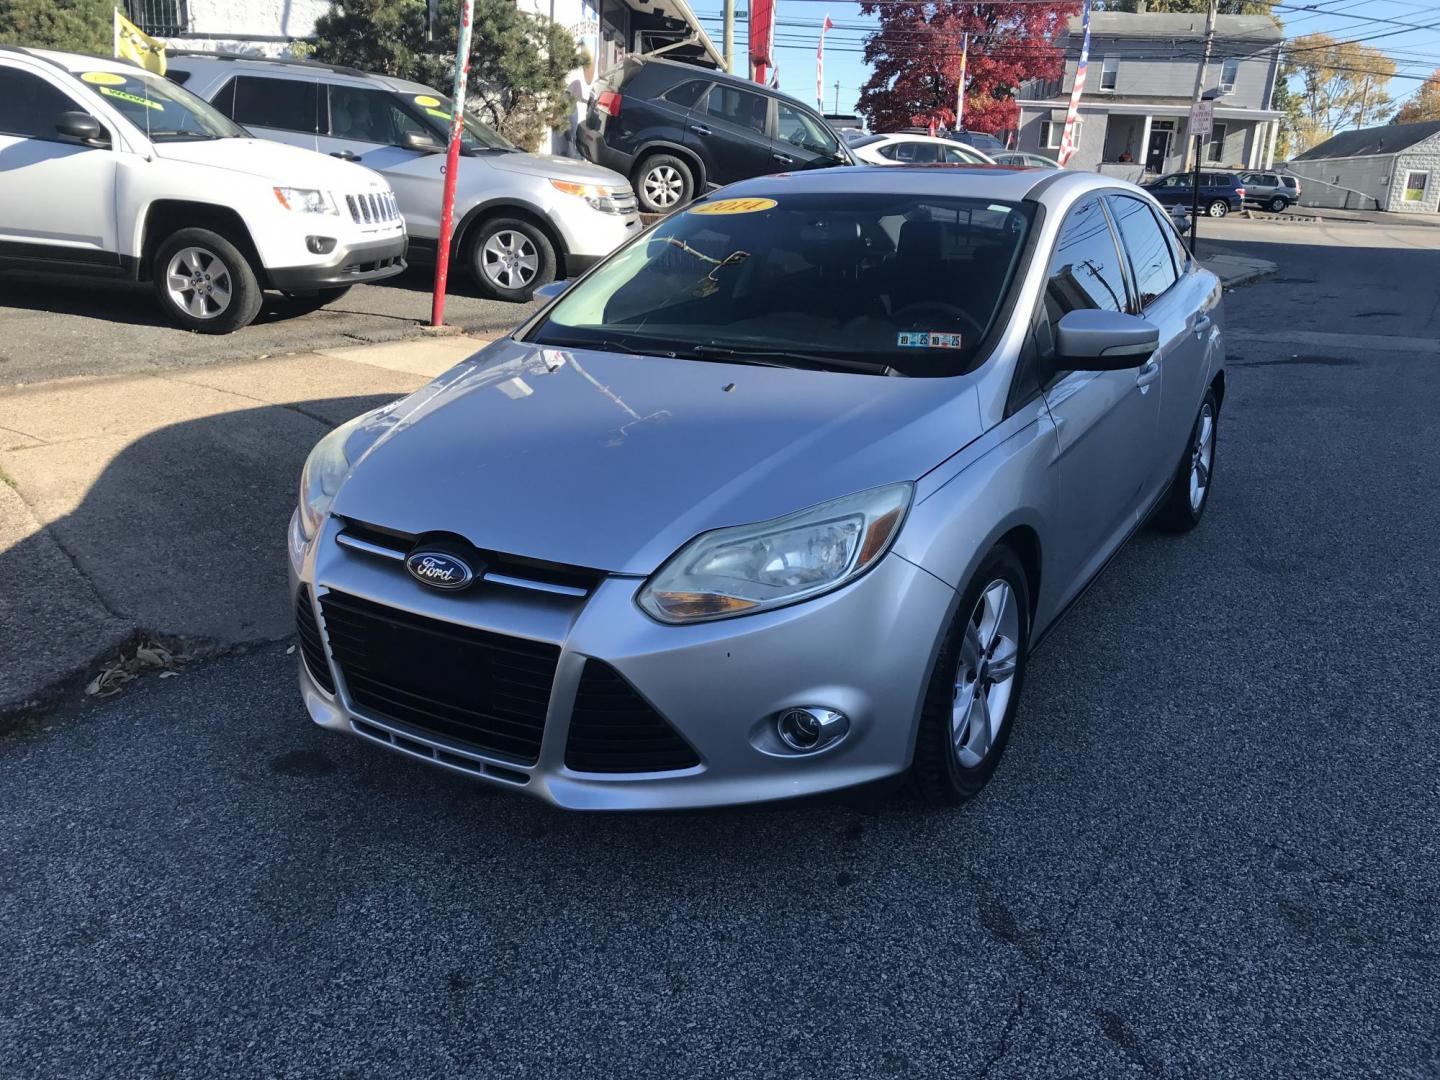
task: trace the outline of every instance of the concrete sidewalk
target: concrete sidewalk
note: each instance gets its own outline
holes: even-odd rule
[[[330,426],[407,393],[487,344],[482,337],[450,336],[136,375],[58,380],[0,392],[0,714],[24,708],[56,683],[82,672],[140,630],[192,640],[198,650],[280,638],[292,632],[284,591],[284,534],[305,455]]]
[[[1252,257],[1227,254],[1204,254],[1207,238],[1202,236],[1200,248],[1202,253],[1199,260],[1204,267],[1217,275],[1226,289],[1237,287],[1255,282],[1275,272],[1276,264],[1271,261]]]

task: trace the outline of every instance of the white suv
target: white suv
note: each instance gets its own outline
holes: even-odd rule
[[[20,269],[152,281],[161,304],[182,327],[205,333],[229,333],[255,319],[266,287],[293,295],[298,307],[319,307],[357,283],[387,278],[404,270],[406,231],[394,197],[384,179],[365,167],[255,137],[186,90],[128,63],[0,45],[0,269]]]

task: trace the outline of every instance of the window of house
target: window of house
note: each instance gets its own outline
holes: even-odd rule
[[[746,127],[763,134],[766,130],[767,100],[764,96],[731,86],[716,85],[708,96],[706,111],[711,116],[742,127]]]
[[[1228,57],[1223,60],[1221,69],[1220,88],[1223,92],[1229,92],[1233,90],[1238,74],[1239,59],[1235,57]]]
[[[1112,195],[1107,198],[1130,258],[1142,307],[1164,294],[1176,281],[1178,276],[1169,244],[1149,206],[1140,200],[1124,196]]]
[[[1404,203],[1424,203],[1430,175],[1428,171],[1409,170],[1406,174],[1402,196]]]
[[[50,141],[61,141],[54,125],[63,112],[79,110],[79,106],[63,92],[31,73],[0,66],[0,133]]]
[[[1206,146],[1205,160],[1214,163],[1222,163],[1225,159],[1225,140],[1228,126],[1224,123],[1215,122],[1212,127],[1212,131]]]
[[[1058,149],[1061,145],[1065,125],[1063,121],[1043,121],[1041,127],[1041,148],[1046,149]],[[1081,140],[1081,132],[1083,121],[1077,119],[1074,127],[1073,136],[1074,145],[1078,146]]]
[[[1101,63],[1100,86],[1102,90],[1115,90],[1117,86],[1119,57],[1104,56]]]
[[[235,80],[232,120],[244,125],[308,133],[313,133],[317,130],[318,84],[314,81],[241,76]]]

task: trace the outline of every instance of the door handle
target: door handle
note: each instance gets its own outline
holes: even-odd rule
[[[695,133],[708,136],[712,134],[711,130],[698,124],[692,125],[692,129]]]
[[[1212,317],[1207,314],[1201,314],[1196,316],[1192,328],[1197,335],[1202,335],[1212,327],[1213,323]]]
[[[1153,357],[1138,369],[1136,377],[1136,384],[1142,394],[1148,393],[1149,385],[1160,377],[1161,371],[1160,363]]]
[[[792,157],[776,152],[772,155],[775,160],[787,164],[793,164],[794,160]]]
[[[340,151],[331,152],[330,156],[332,156],[345,161],[356,162],[360,160],[360,156],[349,150],[342,150]]]

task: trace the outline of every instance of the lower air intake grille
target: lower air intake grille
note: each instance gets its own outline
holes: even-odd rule
[[[560,647],[475,629],[412,614],[335,591],[324,595],[321,604],[331,651],[353,703],[376,719],[396,721],[402,726],[436,734],[493,754],[531,765],[538,757]]]
[[[302,586],[296,597],[295,618],[301,654],[311,676],[318,685],[328,693],[333,694],[335,689],[330,668],[323,645],[308,586]]]
[[[682,770],[700,764],[698,755],[660,714],[654,710],[615,669],[601,661],[586,659],[571,722],[565,760],[567,767],[579,771],[615,773]]]

